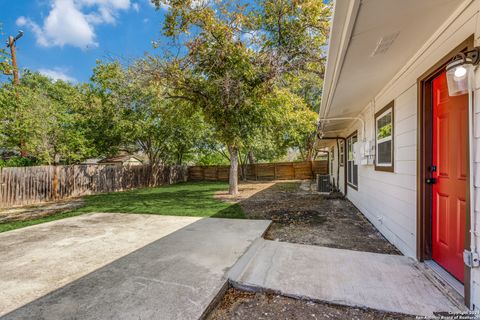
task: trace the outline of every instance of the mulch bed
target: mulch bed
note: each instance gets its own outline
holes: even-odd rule
[[[392,320],[415,319],[415,317],[400,314],[390,313],[375,310],[351,307],[293,299],[277,295],[265,293],[256,293],[241,291],[230,287],[216,308],[205,318],[209,320],[237,320],[274,319],[278,320],[307,319],[328,319],[349,320],[354,319],[377,320]]]
[[[245,198],[239,202],[248,218],[261,219],[272,219],[272,224],[265,236],[266,239],[311,245],[315,245],[336,248],[387,254],[401,254],[398,250],[382,236],[380,232],[368,221],[352,203],[339,194],[325,195],[302,191],[299,182],[278,182],[265,188],[249,197]],[[254,183],[251,187],[248,183],[243,185],[247,190],[253,187],[261,188],[258,183]]]

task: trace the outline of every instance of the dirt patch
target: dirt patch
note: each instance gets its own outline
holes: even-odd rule
[[[240,202],[246,199],[251,197],[255,194],[266,189],[271,187],[275,185],[275,182],[250,182],[246,183],[241,183],[239,186],[239,195],[229,195],[228,190],[224,191],[220,191],[215,193],[214,198],[228,202]]]
[[[401,254],[398,250],[384,238],[381,234],[360,212],[352,203],[339,194],[329,195],[323,195],[313,192],[309,192],[300,188],[302,182],[296,181],[286,181],[288,182],[262,183],[243,183],[240,190],[240,194],[237,198],[247,217],[255,219],[271,219],[273,223],[265,236],[266,239],[311,245],[316,245],[336,248],[387,254]],[[248,192],[242,194],[242,188]]]
[[[84,205],[84,200],[79,198],[77,199],[72,199],[50,203],[45,203],[37,205],[29,206],[17,207],[5,209],[0,209],[0,223],[3,223],[15,221],[23,221],[36,219],[41,218],[55,214],[60,212],[73,210],[80,207]]]
[[[256,293],[241,291],[230,287],[219,303],[206,318],[209,320],[243,320],[266,319],[336,319],[364,319],[368,320],[381,319],[399,319],[415,319],[415,317],[404,315],[366,309],[300,300],[285,297],[266,293]]]

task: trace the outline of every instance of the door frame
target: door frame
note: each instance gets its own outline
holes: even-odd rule
[[[417,81],[417,129],[417,210],[417,259],[422,262],[431,259],[432,238],[432,186],[424,183],[429,173],[429,166],[431,165],[433,152],[432,148],[433,134],[432,130],[433,126],[432,93],[432,83],[433,79],[443,72],[446,66],[457,53],[473,49],[474,45],[474,35],[472,35],[464,41],[424,73]],[[467,154],[468,163],[467,168],[466,199],[467,203],[466,214],[465,249],[470,250],[470,179],[471,181],[470,155]],[[464,278],[464,297],[466,306],[470,306],[470,268],[465,265]],[[471,139],[470,134],[467,134],[468,139]],[[466,128],[470,133],[470,128]],[[471,152],[468,147],[467,152]]]

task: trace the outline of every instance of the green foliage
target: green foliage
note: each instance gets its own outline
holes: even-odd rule
[[[84,134],[86,128],[80,112],[85,99],[79,88],[63,81],[54,81],[37,73],[25,72],[22,76],[20,84],[15,86],[10,83],[3,83],[0,89],[0,104],[2,108],[0,112],[0,141],[2,146],[12,150],[16,150],[38,159],[40,163],[50,164],[57,163],[74,163],[83,159],[93,152],[88,141]]]
[[[122,68],[118,62],[107,64],[97,61],[97,64],[93,71],[90,85],[85,85],[84,90],[86,94],[86,102],[82,112],[85,123],[89,129],[85,134],[92,143],[97,155],[102,156],[116,155],[120,148],[125,147],[128,130],[127,122],[125,120],[125,104],[129,102],[125,100],[126,95],[123,90],[126,79]]]
[[[390,123],[386,125],[385,125],[379,129],[378,135],[378,139],[380,139],[391,136],[392,132],[392,124]]]
[[[377,122],[378,129],[377,134],[377,139],[381,139],[392,135],[392,115],[393,114],[389,113],[383,116],[383,117],[376,120]]]
[[[215,130],[216,138],[230,150],[238,150],[244,155],[254,152],[258,160],[279,158],[289,147],[297,147],[312,155],[316,117],[312,111],[318,109],[325,58],[323,49],[326,45],[331,7],[318,0],[258,0],[252,5],[241,5],[234,1],[218,1],[204,4],[188,0],[153,0],[156,5],[169,4],[170,8],[164,26],[164,35],[184,40],[188,52],[183,56],[174,58],[167,62],[158,64],[157,74],[167,89],[166,97],[193,100],[202,111],[208,124]]]
[[[0,87],[0,145],[37,159],[41,164],[76,163],[86,158],[113,155],[121,149],[145,152],[152,165],[194,162],[201,164],[222,164],[230,161],[246,163],[248,155],[258,161],[270,161],[283,157],[291,148],[300,150],[305,159],[312,157],[315,138],[315,124],[320,98],[325,59],[324,54],[331,6],[317,0],[257,0],[250,4],[241,4],[233,0],[200,1],[196,0],[151,0],[157,6],[170,5],[163,27],[164,34],[184,46],[178,53],[140,59],[124,67],[118,62],[97,62],[90,84],[74,85],[60,81],[53,81],[37,73],[25,72],[18,87],[6,81]],[[8,55],[0,48],[0,71],[9,72]]]
[[[7,160],[0,159],[0,167],[24,167],[37,165],[38,163],[36,159],[34,159],[26,157],[17,156],[11,158]]]
[[[187,160],[191,152],[200,139],[205,128],[201,115],[189,101],[174,102],[164,99],[161,94],[163,89],[152,76],[139,72],[149,62],[146,60],[139,60],[127,68],[122,68],[118,62],[106,64],[98,63],[92,79],[104,110],[110,110],[109,114],[114,118],[110,123],[116,131],[108,130],[111,143],[106,143],[113,146],[120,145],[115,140],[139,149],[147,155],[151,164],[155,165],[162,164],[180,164]],[[108,123],[100,118],[101,125]],[[96,141],[102,141],[98,137]]]
[[[194,159],[195,164],[200,165],[227,165],[229,164],[229,160],[224,154],[220,152],[215,150],[207,151],[204,150],[203,152],[199,152],[196,159]]]
[[[305,146],[305,142],[315,130],[316,126],[317,114],[311,110],[304,99],[286,89],[276,89],[268,95],[262,101],[264,107],[269,113],[266,121],[257,128],[260,139],[253,140],[249,147],[255,154],[259,160],[270,160],[277,159],[285,155],[289,148],[297,148],[304,152]]]
[[[11,68],[9,56],[3,46],[1,47],[0,48],[0,74],[8,74],[11,72]],[[0,21],[0,35],[3,39],[4,32],[3,34],[3,25]]]

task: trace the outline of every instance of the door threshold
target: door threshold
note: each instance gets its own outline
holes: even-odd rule
[[[459,294],[460,294],[463,299],[464,297],[464,285],[438,264],[433,260],[425,260],[424,262],[426,266],[427,266],[438,276],[450,286]]]

